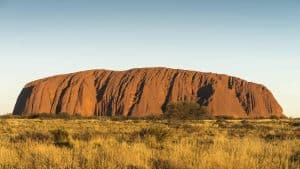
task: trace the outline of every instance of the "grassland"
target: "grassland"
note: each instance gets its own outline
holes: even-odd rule
[[[25,119],[3,118],[0,121],[0,168],[33,169],[39,168],[56,169],[87,169],[91,168],[106,169],[112,169],[116,168],[127,169],[191,169],[195,168],[206,169],[300,169],[300,120],[232,120],[188,121],[146,120],[123,120],[101,119],[48,119],[44,120],[38,119]]]

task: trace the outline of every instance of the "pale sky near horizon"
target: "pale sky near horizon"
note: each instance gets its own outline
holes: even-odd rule
[[[30,81],[51,75],[91,69],[111,69],[122,70],[137,67],[161,66],[175,68],[179,68],[233,75],[251,81],[264,84],[271,90],[283,108],[286,115],[296,117],[300,117],[300,57],[300,0],[254,0],[250,1],[236,0],[230,0],[226,1],[218,0],[203,1],[199,0],[150,0],[107,1],[83,0],[26,0],[0,0],[0,73],[1,77],[0,90],[0,114],[12,112],[17,97],[23,86]]]

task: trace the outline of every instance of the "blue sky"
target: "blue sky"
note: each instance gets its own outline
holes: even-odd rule
[[[97,68],[116,69],[126,69],[135,67],[154,66],[162,66],[228,74],[240,77],[247,80],[265,84],[274,94],[288,116],[300,117],[300,81],[299,77],[300,71],[300,0],[249,0],[211,0],[207,1],[195,0],[134,0],[107,1],[77,0],[0,0],[0,75],[2,80],[0,84],[0,112],[4,113],[11,112],[20,91],[26,82],[50,75]]]

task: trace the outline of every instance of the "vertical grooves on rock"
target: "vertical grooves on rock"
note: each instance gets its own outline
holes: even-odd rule
[[[118,94],[119,94],[119,98],[118,96],[117,100],[120,101],[124,98],[125,91],[128,86],[128,85],[134,78],[134,76],[130,77],[129,74],[127,74],[123,77],[125,78],[122,78]]]
[[[101,114],[100,110],[99,112],[99,102],[101,102],[102,101],[105,94],[108,86],[110,82],[111,77],[113,73],[114,72],[109,72],[108,76],[104,80],[104,82],[102,86],[100,86],[100,84],[98,83],[102,83],[100,81],[105,77],[106,73],[107,72],[103,73],[102,73],[100,77],[95,78],[96,80],[94,81],[96,88],[95,86],[96,90],[96,102],[97,100],[95,107],[95,114],[98,116],[103,115],[105,114]],[[100,108],[103,109],[103,107],[104,106],[100,105],[101,106]],[[101,87],[100,90],[99,87]]]
[[[179,74],[178,70],[176,73],[175,72],[170,82],[169,87],[167,91],[166,99],[165,100],[161,108],[163,112],[165,112],[168,104],[170,102],[171,96],[174,86],[175,81],[177,77]]]
[[[228,80],[228,87],[229,89],[233,89],[234,84],[234,80],[233,77],[229,77]]]
[[[249,107],[247,98],[247,94],[249,90],[248,87],[246,87],[243,81],[237,80],[236,80],[235,84],[239,84],[237,85],[236,85],[235,89],[236,93],[236,97],[237,97],[242,108],[247,115],[248,117],[249,113]]]
[[[128,114],[128,116],[131,116],[133,112],[134,107],[138,104],[139,104],[140,101],[142,96],[146,80],[146,76],[144,73],[144,76],[142,80],[140,82],[138,86],[135,94],[133,103],[130,108]]]
[[[33,93],[30,97],[33,97],[29,99],[33,100],[30,102],[29,101],[30,105],[30,109],[29,110],[34,113],[38,113],[37,112],[33,112],[33,108],[36,101],[36,92],[34,92]],[[33,91],[36,89],[34,88],[33,88]]]
[[[194,74],[193,72],[192,79],[192,84],[194,84],[196,78],[197,72],[195,72]]]
[[[112,72],[110,72],[107,78],[106,78],[104,83],[100,89],[99,90],[97,86],[96,90],[97,102],[101,101],[102,100],[107,88],[111,78]],[[100,82],[95,82],[98,83]],[[100,79],[99,77],[98,79]],[[97,79],[96,81],[98,81]]]
[[[125,90],[127,86],[127,83],[130,81],[128,80],[130,76],[129,77],[129,72],[127,72],[121,77],[119,88],[119,90],[118,90],[116,102],[121,103],[122,103],[122,100],[124,96]],[[115,114],[112,115],[121,115],[122,110],[123,112],[124,105],[122,104],[118,104],[120,105],[115,104],[116,109]],[[133,78],[132,76],[131,78]]]
[[[50,112],[56,114],[56,108],[58,104],[59,100],[58,98],[60,97],[60,92],[59,94],[60,86],[61,86],[68,80],[67,76],[65,79],[63,79],[61,83],[56,87],[55,91],[55,95],[52,102],[50,110]],[[57,103],[55,107],[54,108],[55,103]],[[55,108],[55,112],[54,110]]]
[[[269,102],[267,107],[268,111],[268,112],[272,114],[273,110],[273,109],[270,102]]]
[[[81,106],[82,102],[81,104],[81,99],[79,98],[83,98],[83,89],[84,85],[83,87],[84,83],[84,80],[82,80],[79,87],[77,92],[76,103],[74,107],[73,106],[73,110],[72,113],[75,114],[73,113],[78,114],[76,113],[80,114],[82,112],[76,112],[74,111],[78,108],[78,104],[80,104]],[[69,97],[68,103],[70,103],[71,99],[71,97]]]
[[[61,113],[62,104],[63,98],[67,90],[70,88],[72,81],[73,76],[72,76],[68,79],[68,83],[67,86],[63,89],[59,98],[58,105],[57,105],[55,113],[57,114]]]
[[[39,105],[38,108],[41,109],[43,97],[44,95],[44,90],[45,86],[43,85],[42,84],[42,88],[41,91],[42,89],[39,101]]]

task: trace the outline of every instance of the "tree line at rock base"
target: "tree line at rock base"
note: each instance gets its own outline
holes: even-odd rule
[[[217,120],[246,119],[244,118],[236,118],[232,116],[213,116],[208,110],[206,106],[201,106],[200,104],[193,102],[178,102],[174,103],[171,103],[167,105],[163,114],[159,116],[134,117],[132,116],[93,116],[89,117],[81,116],[80,113],[76,113],[73,115],[64,112],[56,114],[46,113],[33,113],[29,115],[13,115],[9,114],[1,116],[1,118],[16,118],[39,119],[70,119],[68,120],[77,119],[95,119],[102,118],[100,119],[121,120]],[[265,118],[263,117],[254,119],[283,119],[275,116],[271,116],[270,118]]]

